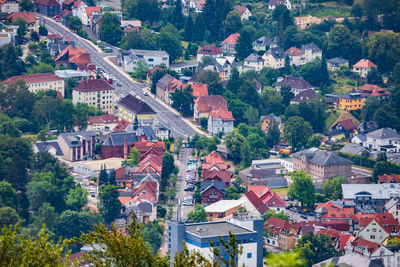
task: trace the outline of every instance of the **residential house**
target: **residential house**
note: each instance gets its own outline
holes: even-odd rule
[[[34,32],[38,33],[39,31],[39,20],[33,12],[14,12],[16,13],[13,13],[9,16],[9,20],[13,23],[19,18],[23,19],[26,23],[26,29],[27,31],[26,36],[29,36],[30,38],[30,34]]]
[[[369,260],[374,261],[381,264],[381,266],[390,267],[394,267],[399,265],[400,263],[400,253],[398,245],[383,245],[385,246],[380,246],[379,248],[369,255],[364,256],[364,260]]]
[[[54,16],[59,14],[61,10],[61,5],[55,0],[35,0],[34,2],[35,12],[36,12],[40,13],[49,17],[54,17]]]
[[[127,159],[130,152],[131,148],[134,144],[134,143],[138,141],[138,137],[136,132],[117,132],[113,133],[110,133],[102,144],[101,147],[101,155],[102,159],[113,158],[120,158]]]
[[[64,0],[61,4],[61,9],[64,10],[72,11],[72,9],[74,6],[74,0]]]
[[[156,218],[156,206],[158,201],[159,191],[159,183],[155,181],[149,181],[138,185],[132,188],[131,193],[131,194],[133,201],[147,202],[148,203],[152,204],[154,215],[152,216],[153,220]]]
[[[18,31],[18,26],[12,25],[5,25],[4,23],[0,22],[0,45],[10,44],[14,45],[18,45],[18,36],[17,29]]]
[[[264,59],[260,55],[253,53],[244,59],[244,68],[248,70],[253,70],[257,72],[261,71],[261,70],[264,66]]]
[[[289,11],[290,9],[291,11],[292,6],[290,1],[288,0],[270,0],[268,3],[268,9],[271,10],[275,9],[276,7],[280,5],[285,5]]]
[[[191,93],[194,99],[196,99],[203,96],[208,96],[208,93],[207,84],[191,84],[192,93]]]
[[[363,146],[369,149],[386,152],[399,152],[400,150],[400,136],[397,132],[396,130],[389,128],[382,128],[369,133],[365,135],[367,139],[363,144]]]
[[[272,113],[265,116],[261,116],[260,118],[261,130],[265,132],[269,132],[268,131],[273,124],[277,124],[278,127],[281,131],[282,129],[282,121],[281,117],[277,116],[273,113]]]
[[[223,57],[219,57],[215,58],[215,66],[208,66],[204,68],[205,70],[209,69],[212,67],[214,67],[211,69],[217,72],[218,72],[221,82],[225,82],[230,79],[231,72],[234,67],[240,72],[242,67],[241,66],[241,65],[234,56],[221,56]]]
[[[227,188],[228,188],[230,184],[231,180],[231,172],[226,170],[203,170],[202,173],[201,179],[203,182],[207,182],[212,183],[210,182],[220,183],[224,183],[226,189]],[[217,163],[222,165],[224,163]]]
[[[377,267],[390,266],[388,265],[383,265],[381,261],[377,259],[372,259],[365,257],[364,257],[358,253],[349,253],[351,254],[346,254],[342,256],[336,256],[312,265],[314,267],[335,266],[343,266],[364,267]]]
[[[226,110],[228,109],[223,109],[219,108],[219,109],[211,111],[208,118],[208,127],[207,129],[209,134],[214,135],[225,134],[229,133],[233,130],[234,126],[234,119],[231,111]]]
[[[305,61],[308,62],[315,60],[317,58],[322,59],[322,50],[316,45],[312,42],[307,44],[306,44],[301,47],[301,51],[305,52],[304,53]]]
[[[341,58],[342,57],[334,57],[336,58],[332,58],[328,60],[327,59],[327,64],[328,70],[333,71],[339,70],[342,66],[347,67],[349,67],[349,60]]]
[[[139,33],[141,26],[141,21],[139,20],[121,20],[121,29],[125,32],[123,33],[135,32]]]
[[[340,121],[333,124],[331,128],[333,132],[334,131],[338,131],[343,132],[346,137],[349,137],[351,133],[352,133],[356,130],[357,126],[354,123],[352,119],[345,119],[347,120]]]
[[[381,213],[379,214],[374,214],[373,218],[360,219],[359,224],[360,227],[364,227],[358,232],[358,236],[366,240],[380,244],[390,236],[399,232],[399,225],[398,221],[396,221],[391,213]]]
[[[73,170],[73,172],[84,176],[91,177],[98,177],[102,169],[106,166],[106,170],[108,174],[109,173],[118,169],[122,166],[123,159],[119,158],[107,158],[109,159],[95,160],[84,161],[76,162],[72,163],[71,166]]]
[[[238,33],[234,33],[230,35],[221,43],[223,52],[226,53],[233,55],[236,54],[235,47],[237,43],[240,36],[240,34]]]
[[[368,73],[370,72],[373,67],[378,67],[374,63],[369,60],[365,59],[362,59],[353,65],[353,70],[351,71],[355,74],[357,74],[361,77],[366,78]]]
[[[206,205],[208,205],[219,201],[223,199],[225,192],[226,187],[225,186],[225,182],[209,181],[203,181],[200,183],[201,197],[201,204]]]
[[[57,141],[60,148],[63,154],[61,157],[65,160],[70,161],[81,161],[93,156],[94,154],[96,142],[96,136],[100,133],[97,131],[82,131],[80,132],[70,132],[62,133],[58,136]]]
[[[235,260],[235,266],[242,266],[244,265],[262,267],[263,263],[263,219],[234,218],[229,221],[207,222],[189,224],[178,221],[168,221],[168,234],[169,238],[168,245],[168,251],[170,263],[174,262],[174,255],[184,249],[184,243],[191,254],[194,250],[198,252],[208,260],[213,260],[213,256],[210,252],[209,244],[212,243],[221,251],[221,258],[229,258],[228,252],[224,248],[219,239],[228,240],[230,235],[233,234],[237,243],[242,245],[242,254],[237,256]]]
[[[208,220],[211,221],[221,221],[228,220],[233,217],[241,210],[243,209],[243,204],[249,200],[245,199],[240,199],[238,200],[220,200],[205,207],[205,212],[206,210]]]
[[[392,198],[392,199],[388,201],[385,205],[385,212],[392,214],[395,220],[399,223],[400,221],[400,203],[398,198]]]
[[[400,183],[400,175],[389,174],[385,174],[383,175],[379,175],[378,178],[378,183]]]
[[[201,96],[198,98],[194,100],[194,108],[193,106],[194,114],[194,120],[197,124],[199,122],[200,118],[208,118],[211,111],[219,109],[223,109],[227,110],[227,104],[225,100],[222,96],[218,95],[211,95],[207,96]]]
[[[162,166],[162,161],[161,159],[161,163],[153,160],[148,161],[138,163],[139,168],[134,171],[136,172],[132,172],[131,174],[132,178],[134,174],[149,174],[161,176]],[[155,157],[155,156],[150,156],[150,157]],[[149,157],[149,156],[145,156],[147,157],[145,159],[148,157]],[[157,157],[159,157],[160,156],[156,156]]]
[[[72,12],[74,17],[76,16],[77,17],[82,21],[84,16],[85,8],[88,7],[85,2],[78,0],[79,1],[74,1],[74,4],[72,8]]]
[[[258,216],[263,216],[268,211],[268,207],[261,201],[253,191],[249,191],[243,195],[240,199],[243,199],[248,201],[243,204],[243,208],[245,209],[245,213]]]
[[[140,125],[148,126],[152,125],[156,117],[156,113],[148,104],[134,96],[129,94],[117,101],[118,114],[118,118],[133,123],[136,119]]]
[[[153,123],[153,130],[155,131],[157,139],[162,140],[168,140],[170,138],[171,134],[171,130],[159,122],[155,123]]]
[[[72,38],[65,38],[59,34],[54,34],[52,35],[48,35],[47,38],[47,49],[52,56],[55,57],[62,53],[70,44],[74,50],[75,46],[75,41],[72,40]],[[77,53],[81,52],[80,50],[76,50],[72,53],[76,52]]]
[[[270,217],[265,221],[265,225],[264,230],[267,234],[265,238],[265,244],[271,246],[278,248],[282,250],[287,251],[295,248],[296,244],[296,236],[297,232],[294,227],[290,223],[285,220],[278,218],[274,217]]]
[[[276,47],[277,47],[277,44],[269,38],[267,36],[263,36],[259,38],[252,43],[253,47],[253,49],[255,52],[264,51],[264,52],[271,48]]]
[[[19,5],[18,1],[14,0],[4,0],[0,1],[0,8],[1,12],[11,13],[15,12],[19,12]]]
[[[194,10],[197,13],[203,12],[202,11],[206,2],[205,0],[189,0],[189,8]]]
[[[84,69],[90,64],[91,60],[90,58],[90,54],[85,52],[85,50],[81,48],[74,48],[72,45],[68,45],[55,59],[56,63],[56,66],[67,66],[72,69]]]
[[[306,62],[305,53],[301,50],[295,47],[290,47],[289,49],[285,51],[285,54],[289,56],[290,62],[291,65],[300,66],[305,64]]]
[[[167,68],[169,68],[169,56],[167,52],[160,50],[148,50],[132,49],[128,51],[122,51],[119,56],[120,65],[124,68],[125,71],[129,72],[133,72],[136,70],[137,64],[139,60],[144,63],[151,69],[157,66],[161,66],[163,65]]]
[[[101,12],[100,7],[96,6],[87,6],[89,7],[85,7],[83,12],[82,15],[82,24],[87,26],[91,26],[91,22],[95,19],[99,19],[101,16]]]
[[[182,90],[185,86],[183,83],[175,78],[168,74],[166,74],[157,82],[156,87],[156,95],[162,100],[169,105],[173,104],[172,103],[171,94],[177,90]]]
[[[372,121],[363,121],[357,128],[357,134],[362,134],[364,135],[368,133],[379,129],[379,128],[376,122]]]
[[[70,19],[73,17],[72,8],[71,10],[67,9],[65,9],[63,8],[61,12],[60,17],[61,22],[64,26],[68,27]],[[72,0],[72,6],[74,2]],[[68,1],[63,1],[66,2]],[[63,4],[64,6],[64,3]]]
[[[63,153],[57,141],[58,140],[51,140],[49,141],[38,141],[33,144],[32,148],[34,153],[43,152],[47,152],[54,156],[54,157],[63,155]]]
[[[307,89],[307,90],[302,91],[291,99],[290,102],[292,104],[298,104],[301,102],[307,102],[316,99],[317,95],[315,91],[316,90],[311,89]]]
[[[114,88],[110,86],[107,82],[102,79],[93,79],[89,80],[85,80],[78,84],[72,91],[72,100],[74,104],[81,103],[85,103],[91,106],[93,106],[107,113],[112,113],[114,109],[113,102]]]
[[[141,141],[134,143],[134,147],[139,151],[141,158],[142,159],[146,158],[146,156],[150,155],[159,156],[164,154],[165,148],[165,142],[161,141],[157,141],[149,140],[149,141],[141,139]],[[145,138],[148,139],[150,138]]]
[[[263,57],[264,61],[264,66],[266,67],[270,67],[276,69],[284,68],[285,64],[285,54],[281,47],[271,47],[266,51],[262,57]]]
[[[362,95],[368,97],[375,97],[382,101],[386,101],[388,96],[390,93],[386,90],[377,85],[369,84],[365,84],[361,86],[356,90],[356,91]]]
[[[272,162],[268,162],[264,164],[254,164],[247,168],[240,171],[239,175],[242,179],[245,185],[249,186],[252,185],[263,185],[272,188],[287,187],[287,180],[282,176],[288,172],[277,160]]]
[[[338,176],[342,176],[351,177],[351,168],[352,162],[349,160],[339,156],[336,152],[323,151],[323,150],[314,147],[308,149],[302,150],[293,154],[292,155],[294,159],[294,170],[304,170],[309,174],[316,180],[320,179],[323,181]]]
[[[329,201],[325,203],[318,203],[315,212],[315,216],[316,220],[321,221],[325,226],[342,231],[350,231],[354,230],[350,227],[354,224],[353,223],[355,213],[353,207],[344,207],[337,204],[332,201]]]
[[[365,97],[360,94],[360,93],[352,91],[351,91],[344,94],[339,97],[339,109],[345,110],[348,111],[362,109],[364,102]]]
[[[281,213],[285,213],[286,202],[282,199],[281,199],[277,193],[267,186],[261,185],[250,185],[246,187],[248,192],[252,191],[268,208],[274,210],[278,213],[283,212]]]
[[[105,114],[107,115],[92,116],[88,116],[87,125],[87,130],[112,130],[117,125],[118,121],[117,117],[111,114]]]
[[[197,53],[197,61],[200,62],[201,62],[203,57],[207,56],[212,58],[216,58],[224,56],[222,50],[214,45],[206,45],[200,49]]]
[[[22,80],[28,88],[29,91],[36,94],[39,91],[55,90],[59,94],[64,98],[64,79],[60,78],[55,75],[51,73],[44,73],[40,74],[33,74],[17,76],[14,76],[5,80],[6,83],[13,84],[20,80]]]
[[[379,244],[375,243],[377,242],[372,242],[361,237],[357,237],[357,238],[347,244],[345,252],[346,255],[369,255],[373,253],[379,248]],[[376,265],[379,266],[383,266],[381,265]]]
[[[252,17],[252,14],[248,8],[244,6],[236,6],[235,5],[234,10],[237,11],[242,21],[243,20],[248,20],[251,15]]]
[[[314,87],[301,77],[299,77],[285,76],[283,79],[277,82],[276,87],[276,88],[279,92],[282,86],[290,86],[295,96],[301,92],[307,90],[314,90]]]
[[[294,18],[294,22],[297,27],[299,30],[303,30],[310,27],[314,24],[319,24],[323,21],[321,20],[323,19],[309,15],[307,16],[302,16],[296,17]]]

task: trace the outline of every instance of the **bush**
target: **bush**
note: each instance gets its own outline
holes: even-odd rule
[[[161,218],[165,218],[167,211],[167,210],[160,205],[157,205],[157,217]]]
[[[47,36],[48,35],[48,31],[44,26],[40,26],[39,29],[39,35],[42,36]]]

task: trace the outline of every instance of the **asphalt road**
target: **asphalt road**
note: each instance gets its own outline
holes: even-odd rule
[[[176,213],[178,204],[180,203],[181,205],[181,218],[186,221],[188,212],[194,209],[194,206],[185,206],[182,204],[184,199],[185,195],[189,194],[193,194],[195,192],[188,192],[184,191],[186,184],[185,178],[186,176],[187,164],[187,160],[190,155],[190,151],[191,152],[190,148],[182,148],[180,153],[179,156],[179,168],[180,170],[178,174],[178,178],[176,186],[177,190],[177,193],[175,198],[175,202],[176,206],[174,208],[174,218],[176,218]]]
[[[45,17],[41,14],[37,14],[41,23],[44,21],[45,26],[51,34],[59,33],[65,37],[71,37],[75,42],[75,47],[85,49],[86,52],[90,53],[92,63],[101,68],[106,72],[111,73],[121,85],[120,87],[116,86],[114,88],[116,94],[125,96],[130,93],[137,96],[148,104],[157,114],[158,120],[165,126],[171,130],[172,136],[177,137],[181,136],[184,137],[195,135],[196,131],[178,115],[173,112],[160,103],[151,96],[142,94],[145,84],[136,82],[128,78],[124,75],[122,70],[104,60],[104,58],[111,56],[107,53],[101,53],[86,40],[82,38],[77,37],[60,24],[49,18]]]

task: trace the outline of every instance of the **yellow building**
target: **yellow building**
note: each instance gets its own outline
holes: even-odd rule
[[[81,103],[85,103],[89,105],[93,106],[107,113],[111,113],[114,109],[113,101],[114,93],[114,89],[106,82],[102,79],[92,79],[88,80],[83,80],[78,86],[73,89],[72,95],[72,99],[74,104]]]
[[[355,110],[362,109],[362,108],[364,104],[364,97],[358,93],[352,91],[340,96],[339,99],[339,109],[344,110],[350,111],[351,110]]]
[[[128,121],[133,123],[136,116],[139,121],[141,125],[146,126],[152,125],[156,117],[156,112],[146,103],[134,96],[130,94],[120,100],[117,105],[118,111],[118,117],[119,119]]]
[[[279,69],[284,67],[285,65],[285,54],[283,50],[279,47],[272,47],[265,53],[264,54],[262,57],[264,61],[264,67],[270,67],[275,69]]]

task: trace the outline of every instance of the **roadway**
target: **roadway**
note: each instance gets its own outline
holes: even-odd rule
[[[182,136],[183,137],[191,136],[197,133],[193,125],[183,119],[167,106],[158,102],[154,97],[149,94],[144,94],[145,84],[136,82],[131,78],[121,69],[113,64],[104,59],[110,56],[110,54],[102,52],[100,49],[89,41],[74,34],[60,23],[58,23],[51,19],[40,14],[37,14],[40,20],[41,26],[43,23],[50,33],[55,34],[60,34],[65,37],[69,37],[73,39],[77,48],[83,48],[86,52],[90,53],[91,58],[91,62],[100,68],[114,76],[114,77],[122,86],[114,86],[115,92],[119,97],[124,96],[128,94],[132,94],[137,96],[149,105],[157,114],[158,119],[163,125],[171,130],[171,135],[174,137]]]

